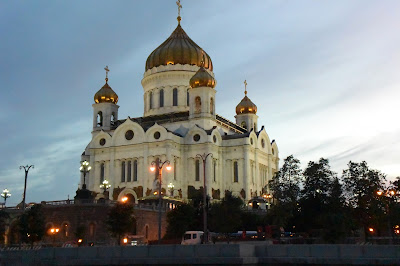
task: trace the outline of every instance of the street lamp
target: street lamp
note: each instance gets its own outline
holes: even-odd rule
[[[169,183],[168,186],[169,192],[170,190],[171,197],[173,197],[174,189],[174,184],[173,183]]]
[[[111,186],[107,180],[105,180],[101,183],[103,184],[100,184],[100,188],[104,190],[103,194],[105,195],[107,190],[111,187]]]
[[[81,162],[80,171],[81,172],[83,173],[84,179],[84,183],[82,187],[82,189],[86,189],[86,185],[85,178],[87,173],[91,170],[91,166],[90,166],[88,161],[85,160]]]
[[[383,196],[387,198],[386,202],[385,200],[385,205],[387,217],[387,226],[390,234],[389,243],[389,244],[393,244],[393,242],[394,234],[393,236],[394,231],[391,225],[390,212],[389,204],[388,200],[398,195],[398,192],[394,190],[386,190],[384,191],[378,191],[376,192],[378,196],[379,197]]]
[[[203,160],[203,183],[204,181],[203,190],[203,227],[204,235],[203,242],[205,245],[208,241],[207,222],[207,209],[206,211],[207,206],[205,205],[207,205],[206,198],[207,200],[206,181],[206,177],[205,173],[206,165],[206,160],[208,156],[211,156],[212,158],[213,154],[211,153],[207,153],[209,154],[204,154],[202,155],[198,154],[195,156]]]
[[[27,181],[28,173],[31,168],[33,169],[34,167],[34,165],[29,165],[31,166],[25,165],[27,166],[19,166],[20,170],[23,169],[24,169],[25,173],[25,181],[24,186],[23,201],[23,205],[22,207],[24,211],[25,209],[25,205],[26,191]]]
[[[1,197],[4,198],[4,205],[6,205],[6,199],[10,197],[11,197],[11,193],[9,193],[9,191],[6,187],[6,190],[5,188],[1,194]]]
[[[161,193],[162,183],[162,169],[165,164],[166,164],[166,168],[169,172],[172,168],[170,164],[170,161],[167,160],[163,162],[161,162],[158,160],[156,161],[154,161],[151,163],[150,170],[153,172],[157,170],[158,172],[159,185],[158,189],[159,205],[159,219],[158,224],[159,222],[158,233],[158,244],[162,243],[161,242],[161,211],[162,197]]]
[[[59,231],[61,229],[57,228],[51,228],[50,231],[51,235],[52,233],[53,239],[53,246],[55,246],[55,236]]]

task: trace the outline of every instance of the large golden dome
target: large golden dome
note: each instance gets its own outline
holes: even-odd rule
[[[245,114],[249,113],[256,114],[257,112],[257,107],[245,94],[245,96],[237,106],[236,109],[236,113],[237,115],[241,114]],[[247,92],[246,93],[247,95]]]
[[[209,87],[214,88],[216,84],[215,83],[215,79],[205,70],[203,66],[201,66],[194,76],[190,79],[189,83],[191,87],[191,88],[204,87]]]
[[[118,96],[112,89],[108,84],[108,78],[106,78],[106,82],[102,88],[96,93],[94,97],[94,101],[97,103],[109,102],[112,103],[117,104],[118,100]]]
[[[212,61],[208,54],[200,47],[196,43],[192,41],[179,24],[178,25],[169,38],[165,41],[151,53],[147,59],[146,64],[145,70],[147,70],[161,65],[178,64],[184,65],[185,64],[201,66],[202,65],[203,55],[204,57],[204,67],[211,71],[213,70]]]

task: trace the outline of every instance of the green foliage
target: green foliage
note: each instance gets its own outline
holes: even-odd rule
[[[209,229],[212,231],[226,234],[230,233],[235,232],[240,229],[242,223],[241,219],[243,202],[240,198],[233,196],[231,192],[227,192],[224,198],[219,202],[211,204],[209,215]]]
[[[196,218],[196,212],[195,208],[191,205],[187,204],[181,204],[167,214],[167,228],[165,238],[170,239],[181,238],[186,231],[193,230]]]
[[[300,193],[300,183],[302,179],[302,173],[300,167],[300,161],[291,155],[284,159],[284,163],[280,170],[274,175],[273,179],[269,182],[269,186],[273,194],[275,200],[275,203],[270,210],[269,215],[271,221],[274,225],[283,226],[288,226],[290,220],[296,215],[298,202]]]
[[[384,223],[383,219],[385,206],[384,199],[377,196],[377,191],[384,190],[384,183],[386,179],[384,174],[377,170],[370,169],[365,161],[358,163],[350,162],[348,164],[348,169],[344,170],[342,175],[347,199],[352,209],[352,215],[357,224],[363,227],[366,232],[369,226],[379,227],[377,225]]]
[[[42,211],[42,206],[39,204],[37,204],[28,209],[20,216],[18,221],[19,231],[21,238],[22,242],[29,243],[33,245],[34,242],[41,240],[45,233],[45,226],[44,215]]]
[[[118,245],[120,245],[122,236],[130,232],[134,229],[135,223],[133,205],[125,203],[121,203],[117,202],[110,210],[106,222],[108,229],[112,236],[118,238]]]

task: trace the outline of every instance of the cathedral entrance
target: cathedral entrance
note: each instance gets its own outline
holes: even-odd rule
[[[123,199],[124,202],[131,204],[135,204],[135,196],[129,193],[128,193],[124,195],[122,199]]]

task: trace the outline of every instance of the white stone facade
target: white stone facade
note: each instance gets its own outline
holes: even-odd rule
[[[142,84],[144,91],[144,113],[142,117],[118,120],[118,106],[113,103],[101,103],[93,104],[93,124],[92,139],[80,159],[89,161],[92,169],[86,177],[86,183],[89,190],[101,193],[100,184],[104,178],[111,183],[110,198],[120,198],[126,194],[132,194],[137,202],[140,197],[148,195],[154,187],[155,173],[149,170],[151,163],[157,159],[170,161],[172,168],[170,172],[163,169],[162,186],[167,192],[169,182],[174,184],[174,195],[187,200],[189,186],[198,189],[203,186],[203,162],[195,156],[212,153],[212,157],[207,157],[206,168],[207,194],[214,199],[223,198],[225,191],[230,191],[246,200],[254,196],[260,196],[263,188],[278,169],[279,161],[279,151],[275,141],[271,141],[263,126],[259,131],[251,126],[247,126],[248,130],[239,125],[243,120],[248,124],[256,124],[258,116],[254,114],[241,114],[236,117],[238,125],[216,114],[215,109],[216,104],[215,99],[216,89],[210,87],[190,88],[189,81],[200,67],[195,65],[182,65],[178,64],[154,67],[145,72]],[[100,111],[104,114],[102,123],[99,123],[98,115]],[[207,71],[213,76],[213,72]],[[238,95],[238,101],[242,98]]]

